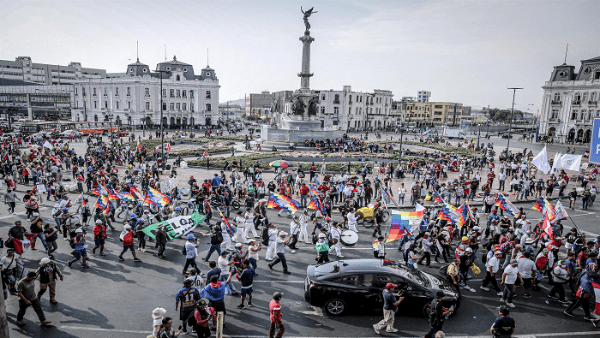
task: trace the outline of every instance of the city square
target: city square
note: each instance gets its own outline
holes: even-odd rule
[[[22,34],[13,29],[23,22],[46,26],[29,16],[64,9],[71,2],[14,4],[1,16],[6,37],[0,56],[0,154],[2,158],[0,224],[3,299],[0,305],[0,337],[303,337],[600,337],[600,277],[596,260],[600,244],[595,180],[600,162],[600,109],[600,59],[597,45],[576,45],[575,28],[561,26],[565,41],[544,50],[546,61],[532,48],[519,68],[538,63],[535,70],[496,70],[498,78],[460,78],[449,64],[465,65],[444,51],[435,67],[441,79],[398,80],[406,64],[397,68],[382,54],[357,52],[339,32],[386,51],[403,47],[388,45],[393,13],[433,11],[442,18],[465,12],[471,4],[481,13],[497,9],[492,21],[510,18],[523,6],[519,16],[536,14],[535,3],[420,3],[262,3],[251,9],[245,2],[190,4],[192,10],[268,19],[270,8],[280,15],[263,28],[217,21],[210,27],[237,44],[235,48],[191,35],[194,48],[136,32],[108,51],[113,60],[66,49],[46,56],[47,45],[35,47],[32,41],[12,41]],[[87,2],[72,22],[86,29],[71,34],[88,37],[112,31],[108,18],[89,17],[92,28],[80,25],[93,5]],[[473,35],[471,45],[457,53],[473,59],[471,47],[481,45],[487,54],[492,34],[457,25],[444,34]],[[173,34],[173,26],[200,28],[205,26],[186,17],[177,24],[158,23],[154,13],[138,25],[155,24]],[[531,22],[516,28],[502,28],[505,35],[521,30],[525,42],[536,36]],[[351,69],[364,61],[375,73],[369,80]],[[144,8],[113,1],[106,13]],[[47,38],[68,32],[62,22],[45,33]],[[583,1],[590,19],[599,13],[596,2]],[[541,12],[568,8],[568,2],[555,2]],[[271,52],[249,44],[277,45]],[[425,45],[406,41],[405,45],[418,50]],[[496,47],[505,48],[511,44],[499,38]],[[236,57],[248,72],[235,69]],[[263,69],[267,77],[259,79],[255,69]],[[344,24],[334,22],[340,10]],[[158,1],[150,7],[172,4]],[[125,51],[122,44],[136,42]]]

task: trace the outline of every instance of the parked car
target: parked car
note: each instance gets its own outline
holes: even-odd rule
[[[318,266],[314,265],[308,266],[304,290],[304,298],[312,306],[322,307],[330,315],[340,315],[346,312],[351,308],[360,308],[368,310],[381,310],[383,305],[382,292],[388,282],[398,285],[398,291],[404,291],[405,300],[399,305],[398,313],[410,315],[427,315],[429,308],[429,304],[434,298],[437,291],[443,291],[446,296],[443,301],[444,307],[454,306],[458,308],[460,304],[460,291],[443,277],[434,275],[410,268],[404,265],[387,260],[371,259],[351,259],[327,263]]]
[[[131,134],[127,131],[120,130],[115,132],[115,136],[120,137],[126,137],[130,135]]]
[[[74,137],[77,136],[81,137],[83,134],[82,132],[75,130],[66,130],[60,133],[60,137],[64,138],[68,138],[72,136]]]
[[[513,136],[506,133],[507,134],[502,134],[502,139],[510,139],[508,138],[512,139],[513,137]]]

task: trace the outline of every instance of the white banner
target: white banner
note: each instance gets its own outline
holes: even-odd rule
[[[582,155],[564,154],[561,158],[560,164],[560,168],[566,169],[567,170],[578,171],[580,170]]]
[[[48,143],[50,142],[46,140],[43,145],[43,147],[47,148],[52,150],[53,148],[52,144]]]
[[[540,170],[545,174],[547,174],[551,169],[551,168],[548,162],[547,155],[546,146],[544,146],[544,148],[533,158],[532,163],[533,164]]]

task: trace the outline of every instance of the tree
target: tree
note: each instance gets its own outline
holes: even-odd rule
[[[494,108],[487,111],[488,117],[491,120],[495,122],[501,122],[508,123],[510,119],[511,115],[511,110],[509,109],[504,109]],[[513,117],[513,121],[520,118],[521,120],[523,117],[523,112],[519,110],[515,110],[514,113]]]

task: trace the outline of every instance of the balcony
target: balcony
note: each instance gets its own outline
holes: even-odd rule
[[[560,101],[556,101],[552,100],[551,103],[551,105],[560,105],[563,103]]]
[[[333,104],[340,104],[340,100],[333,100]]]
[[[572,100],[572,105],[575,106],[581,106],[581,101],[579,100],[574,100],[573,102]]]
[[[354,104],[352,103],[354,102],[350,100],[348,103],[350,105]]]
[[[588,101],[588,106],[596,106],[598,105],[598,101]]]

